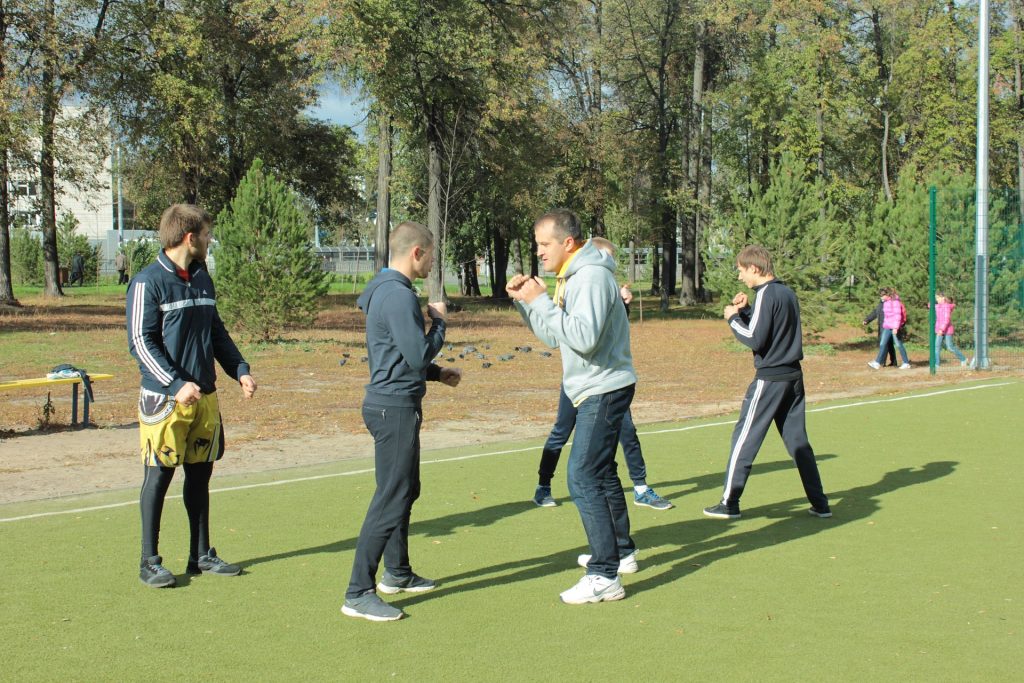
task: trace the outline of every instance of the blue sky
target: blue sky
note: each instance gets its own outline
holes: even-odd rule
[[[351,127],[361,138],[365,130],[365,121],[367,114],[367,107],[365,102],[357,100],[358,93],[343,88],[335,82],[327,82],[321,88],[319,102],[307,110],[309,114],[315,117]]]

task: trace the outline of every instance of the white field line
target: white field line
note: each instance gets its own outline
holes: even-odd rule
[[[815,413],[885,403],[918,399],[953,393],[1006,386],[1016,382],[1002,382],[949,389],[920,394],[881,399],[877,399],[812,409],[806,412]],[[358,470],[303,477],[215,489],[211,489],[210,493],[222,493],[341,477],[372,473],[375,468],[366,468]],[[129,506],[138,504],[138,499],[128,501],[66,510],[43,512],[7,518],[0,518],[0,523],[13,522],[60,515],[77,514]],[[524,448],[505,450],[421,461],[421,465],[448,463],[485,457],[535,451],[537,447],[532,446]],[[730,420],[675,428],[637,432],[641,435],[675,433],[720,426],[734,425],[736,420]],[[166,499],[180,499],[182,495],[168,495]]]

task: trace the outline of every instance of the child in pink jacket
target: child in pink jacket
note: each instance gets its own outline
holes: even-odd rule
[[[886,347],[890,339],[900,353],[902,364],[898,367],[902,370],[911,369],[906,350],[902,342],[895,333],[906,321],[906,311],[895,289],[891,288],[882,289],[882,305],[883,311],[882,334],[879,340],[879,352],[875,359],[867,364],[874,369],[880,369],[886,353]]]
[[[965,356],[956,345],[953,338],[954,328],[951,319],[952,313],[956,306],[952,298],[941,292],[936,292],[935,354],[936,366],[940,364],[940,352],[943,342],[948,350],[954,353],[962,367],[967,364]]]

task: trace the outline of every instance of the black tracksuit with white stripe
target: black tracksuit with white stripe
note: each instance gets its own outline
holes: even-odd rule
[[[190,266],[188,281],[179,275],[175,265],[162,250],[155,261],[137,274],[130,283],[127,298],[127,320],[129,350],[139,363],[142,387],[153,392],[174,396],[186,382],[195,382],[204,394],[215,392],[215,359],[234,380],[249,373],[249,367],[225,328],[216,309],[216,297],[212,279],[202,264],[194,261]]]
[[[824,510],[829,508],[811,446],[806,433],[804,385],[800,363],[803,357],[799,302],[794,292],[780,280],[771,280],[754,288],[756,298],[754,306],[742,309],[728,321],[734,336],[753,351],[756,374],[744,397],[739,419],[733,433],[722,503],[736,511],[754,460],[770,426],[774,422],[789,453],[796,463],[808,499],[814,508]]]

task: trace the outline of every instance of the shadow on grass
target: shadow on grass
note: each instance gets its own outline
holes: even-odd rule
[[[904,488],[929,482],[952,474],[958,462],[939,461],[917,468],[904,468],[885,474],[879,482],[829,494],[835,516],[830,519],[819,519],[806,514],[807,501],[801,497],[780,503],[745,510],[745,518],[763,517],[778,520],[767,526],[731,534],[744,522],[693,518],[641,530],[633,535],[638,547],[677,546],[647,557],[641,555],[641,567],[661,569],[656,575],[627,582],[629,593],[641,592],[683,578],[720,560],[828,531],[838,526],[860,521],[871,516],[879,509],[881,496]],[[428,594],[407,597],[393,603],[402,607],[443,596],[534,579],[565,570],[576,553],[587,551],[584,545],[541,556],[499,564],[442,578],[443,585]],[[705,482],[708,476],[678,482],[682,485]]]

